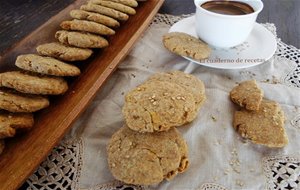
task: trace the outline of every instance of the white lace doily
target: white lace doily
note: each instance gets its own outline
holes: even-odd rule
[[[22,187],[22,189],[27,189],[34,190],[41,189],[45,190],[62,189],[78,189],[78,181],[81,171],[83,145],[81,139],[68,139],[63,141],[62,141],[60,145],[53,149],[52,153],[48,157],[39,167],[33,175],[26,181]],[[266,189],[271,190],[275,189],[277,190],[300,189],[300,160],[299,155],[293,155],[289,156],[277,156],[264,158],[262,161],[266,178]],[[283,78],[285,84],[298,88],[300,88],[300,50],[292,46],[287,45],[277,38],[277,43],[278,47],[275,56],[291,60],[296,65],[293,70],[286,74]],[[123,183],[117,181],[109,183],[97,185],[87,190],[140,190],[145,189],[144,187],[121,184]],[[158,14],[154,19],[150,26],[153,25],[166,25],[170,26],[182,19],[192,15],[175,16]],[[227,188],[215,183],[204,183],[198,190],[226,190]],[[291,122],[294,127],[300,130],[300,115],[297,115]],[[264,26],[268,29],[276,36],[276,28],[274,24],[266,23]]]

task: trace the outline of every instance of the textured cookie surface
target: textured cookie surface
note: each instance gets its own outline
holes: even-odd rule
[[[245,81],[240,83],[238,86],[234,87],[230,93],[230,97],[232,101],[242,107],[244,107],[248,110],[258,110],[263,97],[263,92],[258,86],[255,80],[251,80],[249,81]]]
[[[21,55],[17,57],[15,65],[20,68],[24,70],[30,71],[42,74],[58,76],[76,76],[80,74],[80,70],[77,67],[63,62],[50,57],[45,57],[33,54],[27,54],[25,55]]]
[[[125,100],[125,104],[123,108],[123,114],[125,118],[126,124],[133,130],[143,132],[164,131],[176,126],[180,126],[186,123],[192,121],[196,117],[197,113],[196,109],[195,100],[192,94],[185,90],[180,86],[176,84],[165,81],[148,81],[129,92],[126,96]]]
[[[65,29],[66,30],[71,30],[87,32],[103,35],[114,35],[115,33],[115,31],[106,26],[99,23],[94,22],[90,21],[80,20],[75,19],[71,21],[64,21],[60,24],[61,28]]]
[[[90,3],[101,5],[106,7],[114,9],[127,14],[132,15],[136,14],[136,13],[135,9],[134,9],[129,6],[119,3],[113,2],[113,1],[97,0],[91,0]]]
[[[166,132],[142,133],[130,130],[126,125],[116,132],[112,137],[107,147],[109,168],[115,178],[126,183],[140,185],[147,185],[156,184],[165,179],[171,179],[179,173],[183,172],[187,169],[189,161],[188,160],[188,151],[186,143],[177,130],[174,128]]]
[[[106,7],[103,6],[90,3],[86,4],[88,5],[83,5],[79,8],[86,11],[88,11],[95,12],[101,14],[111,17],[118,20],[124,21],[128,20],[129,16],[126,14],[116,10]]]
[[[236,111],[234,117],[233,126],[242,137],[249,139],[254,143],[264,145],[270,147],[282,147],[288,144],[288,138],[284,128],[284,114],[279,104],[273,101],[266,100],[262,100],[260,107],[258,111],[251,111],[244,109],[240,111]]]
[[[138,6],[138,2],[135,0],[103,0],[105,1],[109,1],[119,3],[132,7],[136,7]],[[92,3],[98,4],[96,3],[100,0],[90,0],[91,4]]]
[[[186,56],[194,59],[199,60],[205,59],[209,57],[211,50],[207,44],[200,40],[190,35],[184,33],[178,32],[170,32],[172,33],[165,34],[163,37],[163,43],[166,48],[170,51],[177,54],[182,56]]]
[[[63,78],[51,76],[39,75],[31,74],[23,72],[17,71],[12,71],[10,72],[1,73],[0,76],[0,86],[11,88],[23,93],[33,94],[52,95],[57,95],[62,94],[67,91],[68,87],[67,83]]]
[[[73,10],[70,12],[70,16],[73,18],[83,20],[87,20],[96,22],[112,28],[119,27],[120,25],[120,23],[116,20],[107,16],[97,13],[90,12],[82,10]]]
[[[29,129],[33,126],[34,122],[33,115],[30,113],[0,113],[0,139],[6,138],[9,137],[13,137],[15,134],[17,129]]]
[[[32,95],[20,94],[8,91],[0,90],[0,109],[6,110],[12,112],[34,112],[49,106],[49,102],[47,98],[40,96]]]
[[[78,48],[74,47],[70,47],[59,43],[53,42],[54,43],[49,43],[40,45],[36,48],[37,52],[42,55],[56,58],[61,60],[68,61],[82,61],[87,59],[91,56],[92,52],[92,50],[88,49]]]
[[[76,32],[72,32],[61,30],[62,31],[57,31],[55,35],[56,39],[62,43],[68,45],[84,48],[103,48],[108,46],[109,45],[107,40],[104,38],[100,36],[87,33]]]
[[[175,83],[179,85],[187,91],[193,94],[194,98],[196,102],[196,107],[199,108],[204,102],[206,98],[205,93],[205,87],[202,81],[195,77],[195,76],[179,71],[171,71],[173,72],[163,73],[158,73],[152,76],[149,80],[155,80],[162,81],[166,81]]]

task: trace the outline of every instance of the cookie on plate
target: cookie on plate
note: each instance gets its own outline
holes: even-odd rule
[[[55,37],[59,41],[64,44],[77,47],[84,48],[103,48],[108,46],[109,45],[108,41],[104,38],[100,36],[87,33],[77,32],[73,32],[61,30],[56,32]]]
[[[210,54],[211,50],[209,46],[207,44],[200,40],[192,36],[185,33],[179,32],[170,32],[172,33],[165,34],[163,37],[163,43],[166,48],[170,51],[174,53],[182,56],[186,56],[192,58],[196,60],[202,60],[208,58]]]
[[[0,156],[3,151],[5,147],[5,143],[3,139],[2,141],[0,138]]]
[[[244,107],[248,110],[258,110],[263,97],[263,93],[262,89],[259,88],[255,80],[248,80],[250,81],[246,81],[242,82],[237,86],[232,89],[230,93],[230,97],[232,101],[242,107]]]
[[[127,125],[133,130],[144,132],[164,131],[168,130],[172,127],[180,126],[184,124],[192,121],[197,116],[197,111],[194,98],[192,94],[177,84],[165,81],[159,81],[153,80],[145,83],[141,85],[129,92],[126,96],[125,100],[125,104],[122,111]]]
[[[112,1],[98,0],[90,0],[89,2],[93,4],[95,4],[110,8],[114,9],[127,14],[132,15],[136,14],[136,13],[135,9],[134,9],[129,6],[119,3],[117,3]]]
[[[119,180],[129,184],[146,185],[157,184],[165,179],[170,180],[178,174],[184,172],[187,168],[189,163],[188,156],[188,149],[186,143],[178,131],[174,128],[171,129],[165,132],[141,133],[134,131],[125,126],[118,130],[111,138],[107,147],[109,167],[114,177]]]
[[[283,147],[288,144],[288,138],[284,128],[284,122],[285,118],[282,110],[278,103],[268,100],[262,100],[260,107],[258,111],[250,111],[243,108],[241,111],[236,111],[234,115],[233,127],[242,137],[250,140],[254,143],[264,145],[270,147]]]
[[[20,92],[25,93],[32,94],[53,95],[57,95],[65,93],[67,91],[68,87],[67,83],[63,78],[59,77],[41,75],[35,74],[31,74],[19,71],[9,71],[11,72],[0,73],[0,86],[10,88],[12,88]]]
[[[49,57],[45,57],[33,54],[28,54],[24,55],[21,55],[17,57],[15,64],[18,67],[24,70],[25,70],[42,74],[57,76],[76,76],[80,74],[80,69],[75,66],[68,64],[53,58]]]
[[[34,123],[33,114],[29,113],[0,113],[0,139],[6,138],[9,137],[13,137],[15,134],[17,129],[30,129],[33,125]]]
[[[12,112],[34,112],[40,110],[49,106],[49,100],[46,98],[41,96],[33,95],[22,94],[6,90],[0,90],[0,109],[6,110]]]
[[[90,12],[82,10],[73,10],[70,12],[70,16],[73,18],[83,20],[87,20],[96,22],[104,25],[110,27],[115,28],[120,26],[120,23],[116,20],[107,16],[97,13]]]
[[[115,31],[105,25],[90,21],[73,19],[75,20],[67,21],[63,21],[60,25],[62,29],[67,30],[72,30],[79,31],[88,32],[101,35],[114,35],[115,33]]]
[[[173,72],[162,73],[158,73],[151,76],[149,80],[167,81],[175,83],[179,85],[187,91],[193,94],[195,101],[197,109],[199,109],[206,99],[205,92],[205,87],[202,81],[194,76],[180,71],[171,71]]]
[[[86,4],[88,5],[83,5],[79,8],[82,10],[94,12],[108,16],[121,21],[125,21],[128,20],[129,16],[126,14],[116,10],[106,7],[103,6],[90,3]]]
[[[136,7],[138,6],[138,2],[135,0],[103,0],[105,1],[109,1],[118,3],[132,7]],[[100,0],[90,0],[89,2],[97,4],[97,2]]]
[[[41,55],[52,57],[65,61],[82,61],[87,59],[92,55],[93,51],[89,49],[85,49],[81,48],[67,46],[60,43],[54,42],[52,43],[48,43],[40,45],[36,48],[37,52]]]

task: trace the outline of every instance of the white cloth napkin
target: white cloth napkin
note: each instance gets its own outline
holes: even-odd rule
[[[171,53],[164,48],[162,42],[162,35],[168,32],[169,26],[164,24],[154,23],[149,28],[98,94],[89,107],[75,124],[70,135],[81,137],[83,141],[83,149],[82,168],[79,183],[80,188],[87,188],[115,180],[108,169],[106,147],[108,142],[113,133],[123,126],[124,122],[121,111],[124,101],[124,94],[143,82],[154,73],[175,70],[180,70],[192,74],[202,80],[206,87],[207,100],[199,112],[197,117],[192,123],[178,128],[187,142],[189,149],[190,168],[184,173],[180,174],[171,181],[165,181],[158,185],[146,188],[155,189],[163,189],[178,190],[208,188],[209,184],[216,189],[272,189],[276,183],[270,173],[272,165],[270,159],[285,155],[287,159],[298,159],[300,154],[300,136],[299,127],[293,125],[291,121],[300,114],[300,90],[286,81],[286,76],[293,70],[296,65],[287,59],[275,56],[270,60],[258,66],[246,69],[236,70],[221,70],[204,67],[188,61],[181,57]],[[257,79],[259,86],[265,91],[265,98],[279,102],[283,109],[286,117],[285,125],[290,142],[284,149],[272,149],[246,142],[235,132],[232,126],[233,112],[238,109],[229,99],[229,92],[237,83],[249,79]],[[287,180],[293,181],[292,177],[299,177],[300,170],[293,176],[286,175]]]

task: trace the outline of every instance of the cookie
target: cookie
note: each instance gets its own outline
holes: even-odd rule
[[[118,3],[132,7],[137,7],[138,6],[138,2],[135,0],[106,0],[104,1],[109,1]],[[90,0],[90,2],[95,3],[93,2],[97,2],[97,0]]]
[[[189,163],[188,156],[188,150],[186,142],[175,128],[165,132],[145,133],[141,133],[131,130],[125,126],[120,129],[114,134],[110,140],[107,148],[109,168],[115,178],[128,184],[143,185],[150,185],[159,183],[165,179],[170,180],[178,174],[184,172],[187,168]]]
[[[136,14],[136,13],[135,9],[134,9],[129,6],[123,4],[110,1],[100,0],[90,0],[89,2],[93,4],[95,4],[110,8],[114,9],[127,14],[132,15]]]
[[[83,5],[79,8],[82,10],[94,12],[102,14],[113,18],[121,21],[125,21],[128,20],[129,16],[126,14],[116,10],[99,5],[88,3],[87,5]]]
[[[83,20],[87,20],[96,22],[104,25],[110,27],[115,28],[120,26],[120,23],[116,20],[107,16],[96,13],[86,11],[82,10],[73,10],[70,12],[70,16],[73,18]]]
[[[171,71],[173,72],[162,73],[158,73],[150,77],[149,81],[150,80],[166,81],[175,83],[179,85],[187,91],[191,93],[193,96],[195,100],[196,106],[198,108],[200,108],[203,103],[204,103],[206,99],[205,92],[205,87],[202,81],[195,77],[195,76],[179,71]]]
[[[49,106],[49,100],[46,98],[41,96],[33,95],[22,94],[10,91],[4,90],[0,90],[0,109],[6,110],[10,112],[34,112],[40,110]]]
[[[9,137],[13,137],[15,134],[17,129],[30,129],[33,125],[34,123],[33,114],[29,113],[0,113],[0,139],[6,138]]]
[[[71,30],[87,32],[93,33],[101,35],[114,35],[115,33],[115,31],[105,25],[90,21],[81,20],[73,19],[75,20],[67,21],[63,21],[60,25],[61,28],[67,30]]]
[[[62,78],[58,77],[41,75],[25,73],[25,72],[16,71],[12,71],[10,72],[0,73],[0,86],[10,88],[12,88],[20,92],[25,93],[32,94],[53,95],[57,95],[62,94],[66,92],[68,88],[67,82]]]
[[[282,110],[278,103],[268,100],[262,100],[260,107],[258,111],[250,111],[243,108],[241,111],[235,111],[234,117],[233,126],[238,133],[244,138],[249,139],[254,143],[267,146],[268,147],[283,147],[288,144],[288,138],[284,128],[284,122],[285,118]]]
[[[0,138],[0,156],[3,151],[5,147],[5,143],[3,139],[2,141]]]
[[[48,43],[40,45],[36,48],[37,52],[41,55],[52,57],[65,61],[82,61],[88,59],[92,54],[93,53],[92,50],[88,49],[78,48],[74,47],[70,47],[62,44],[60,43],[54,42],[52,43]]]
[[[134,89],[127,94],[125,99],[125,103],[122,111],[127,125],[133,130],[143,132],[164,131],[168,130],[172,127],[180,126],[184,124],[192,121],[196,117],[197,113],[196,109],[195,100],[192,94],[185,90],[180,86],[176,84],[165,81],[149,81]]]
[[[163,43],[166,48],[170,51],[174,53],[182,56],[186,56],[192,58],[196,60],[200,60],[200,61],[209,57],[211,50],[209,46],[207,44],[200,40],[192,36],[185,33],[177,32],[170,32],[172,33],[165,34],[163,37]]]
[[[25,55],[21,55],[17,57],[15,64],[18,67],[24,70],[30,71],[42,74],[57,76],[76,76],[80,74],[80,71],[78,67],[63,62],[50,57],[45,57],[33,54],[27,54]]]
[[[58,41],[64,44],[77,47],[84,48],[103,48],[108,46],[109,45],[108,41],[104,38],[100,36],[91,34],[90,33],[74,32],[73,32],[61,30],[56,32],[55,37]]]
[[[248,80],[250,81],[246,81],[242,82],[237,86],[232,89],[230,93],[230,97],[232,101],[242,107],[244,107],[248,110],[258,110],[263,97],[263,93],[262,89],[259,88],[255,80]]]

